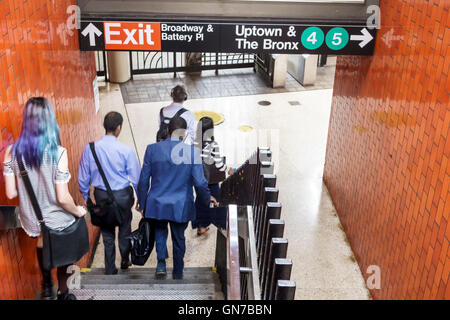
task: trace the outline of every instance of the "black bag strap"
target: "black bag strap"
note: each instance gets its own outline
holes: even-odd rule
[[[160,125],[161,125],[163,124],[165,119],[164,120],[163,109],[165,108],[161,108],[160,111]]]
[[[187,109],[183,108],[181,108],[173,117],[173,118],[178,117],[180,117],[183,113],[187,111]]]
[[[110,200],[115,201],[115,198],[112,190],[106,177],[102,167],[100,163],[95,150],[95,146],[94,142],[92,142],[89,144],[93,156],[97,166],[100,174],[107,190],[107,192],[110,198]]]
[[[17,160],[19,166],[20,174],[24,183],[25,188],[27,191],[36,216],[40,224],[44,224],[44,220],[42,214],[39,204],[29,178],[27,170],[25,168],[22,160],[19,156]]]
[[[167,119],[169,120],[176,117],[180,117],[183,113],[187,111],[187,109],[183,108],[182,108],[176,112],[176,113],[172,118],[166,117],[164,117],[163,113],[163,109],[165,108],[161,108],[160,112],[160,116],[161,126],[164,122],[165,124],[164,120]]]

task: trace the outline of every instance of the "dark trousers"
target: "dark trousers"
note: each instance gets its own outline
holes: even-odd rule
[[[131,235],[132,208],[134,203],[134,196],[132,187],[128,187],[118,191],[113,191],[114,196],[118,205],[122,208],[122,213],[123,223],[119,227],[118,241],[119,243],[119,249],[122,261],[129,261],[130,246],[128,237]],[[116,269],[115,261],[116,257],[115,242],[115,227],[109,228],[101,228],[101,232],[103,239],[105,254],[105,274],[112,274]],[[106,191],[96,188],[94,194],[96,202],[100,203],[109,197]]]
[[[155,238],[157,257],[158,260],[164,260],[168,258],[167,242],[168,232],[168,224],[170,224],[170,228],[173,245],[173,274],[182,274],[184,266],[184,257],[186,249],[185,240],[185,236],[184,232],[187,227],[188,223],[178,223],[173,221],[161,220],[155,220]]]

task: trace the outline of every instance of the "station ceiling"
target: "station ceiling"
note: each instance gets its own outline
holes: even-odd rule
[[[371,5],[378,5],[380,0],[285,0],[281,1],[271,0],[149,0],[77,0],[80,7],[82,19],[97,19],[136,20],[149,18],[154,19],[197,21],[207,20],[226,21],[282,22],[293,21],[298,22],[333,23],[360,24],[368,18],[367,7]]]

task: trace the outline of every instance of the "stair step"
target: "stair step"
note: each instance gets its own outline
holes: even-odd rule
[[[102,283],[105,284],[112,284],[116,285],[129,284],[143,284],[141,283],[148,284],[204,284],[215,283],[217,279],[210,277],[212,278],[205,278],[187,279],[185,278],[181,280],[175,280],[171,278],[162,279],[146,278],[113,278],[115,277],[107,278],[109,277],[103,278],[93,278],[87,277],[85,278],[81,278],[81,285],[98,284]]]
[[[121,281],[138,280],[142,281],[153,280],[158,279],[154,272],[142,272],[138,273],[134,272],[135,273],[120,273],[115,275],[95,274],[82,274],[81,277],[83,279],[88,279],[96,281],[102,281],[112,279],[110,280]],[[199,273],[195,273],[189,272],[183,274],[183,279],[186,280],[196,281],[199,280],[207,280],[214,281],[220,277],[216,274],[210,271],[210,272]],[[167,275],[163,278],[168,279],[172,279],[172,272],[167,272]]]
[[[138,272],[121,272],[117,274],[113,275],[107,275],[103,273],[81,273],[82,276],[97,277],[105,276],[112,277],[137,277],[154,276],[155,274],[155,270],[149,270],[145,272],[144,271]],[[206,271],[208,272],[184,272],[183,275],[185,277],[200,277],[208,275],[216,275],[218,274],[211,271]],[[173,273],[172,270],[168,270],[166,274],[172,276]]]
[[[137,267],[132,267],[126,270],[119,270],[119,271],[118,275],[125,274],[139,274],[143,273],[148,274],[154,274],[156,270],[156,268]],[[194,273],[196,274],[213,273],[211,267],[196,267],[194,268],[184,268],[183,273],[184,271],[184,275]],[[83,273],[81,274],[90,275],[105,275],[104,272],[104,268],[92,268],[91,271]],[[167,272],[168,274],[172,274],[173,268],[167,268]]]
[[[167,275],[164,279],[156,278],[155,273],[155,268],[144,268],[131,268],[127,270],[120,270],[118,274],[114,275],[104,275],[104,268],[97,268],[93,269],[89,272],[82,273],[81,278],[81,289],[75,289],[73,292],[79,300],[174,300],[180,299],[199,300],[223,300],[224,296],[222,292],[218,274],[214,273],[210,267],[189,268],[185,268],[184,272],[184,276],[182,280],[176,280],[172,279],[172,268],[167,268]]]
[[[130,284],[119,284],[121,285],[113,284],[98,283],[94,284],[87,284],[81,283],[81,289],[124,289],[147,290],[202,290],[208,290],[212,288],[215,292],[217,288],[221,288],[219,283],[207,283],[201,284],[197,283],[191,284],[169,283],[156,283],[150,284],[146,283]]]
[[[81,283],[86,284],[98,283],[113,284],[133,284],[146,283],[150,284],[155,283],[212,283],[220,281],[218,275],[210,271],[201,273],[197,272],[185,272],[182,280],[173,280],[171,271],[170,270],[164,278],[157,278],[154,271],[149,270],[146,272],[136,272],[122,273],[114,275],[94,274],[88,273],[81,275]]]
[[[78,300],[208,300],[223,299],[221,292],[211,292],[203,290],[172,290],[168,291],[164,290],[146,290],[124,289],[108,289],[104,290],[100,289],[76,289],[71,291],[76,295]]]

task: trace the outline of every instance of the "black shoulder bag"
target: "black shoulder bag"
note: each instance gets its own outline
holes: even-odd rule
[[[22,159],[18,158],[18,164],[23,182],[28,194],[36,216],[40,224],[41,230],[41,234],[43,238],[43,269],[50,270],[53,268],[72,264],[81,259],[89,250],[89,238],[87,226],[84,217],[76,219],[74,223],[65,229],[58,231],[48,228],[45,224],[40,207],[29,178],[28,173],[23,164]]]
[[[123,221],[122,216],[122,210],[116,201],[112,190],[107,180],[104,172],[96,153],[95,148],[94,142],[90,142],[90,148],[102,179],[105,186],[107,190],[108,198],[95,206],[92,202],[92,200],[88,199],[88,208],[91,215],[91,220],[94,225],[101,227],[113,227],[121,225]]]

